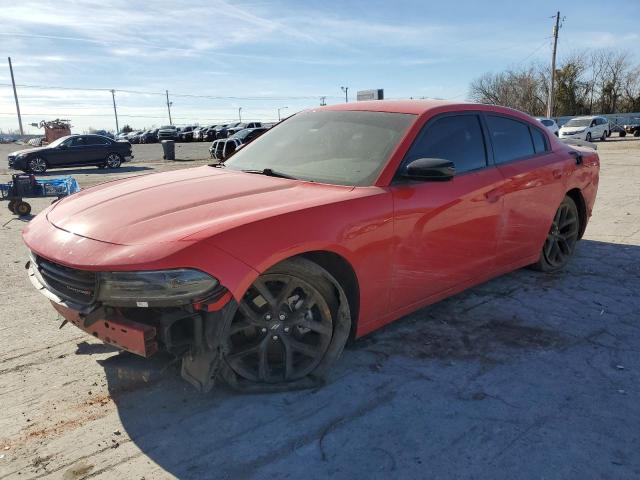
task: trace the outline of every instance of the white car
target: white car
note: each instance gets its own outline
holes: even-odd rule
[[[603,141],[609,136],[610,130],[609,122],[606,118],[597,116],[585,116],[571,119],[560,128],[559,133],[559,138],[567,138],[583,140],[590,142],[596,139]]]
[[[537,120],[541,123],[552,133],[557,136],[558,136],[559,128],[558,124],[553,119],[544,117],[539,117],[535,119]]]

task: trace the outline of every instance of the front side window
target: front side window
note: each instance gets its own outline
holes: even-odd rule
[[[417,116],[409,114],[363,111],[340,111],[322,110],[305,112],[293,116],[257,138],[235,154],[225,163],[230,169],[239,170],[261,171],[268,169],[299,179],[332,184],[361,186],[372,185],[388,161],[390,155]]]
[[[72,139],[71,144],[71,146],[83,146],[87,145],[86,137],[79,136]]]
[[[404,165],[415,159],[424,158],[437,158],[451,161],[455,164],[456,173],[460,173],[479,169],[487,166],[487,159],[484,138],[479,117],[473,113],[463,115],[454,115],[441,117],[429,123],[414,143],[405,158]]]
[[[494,154],[494,159],[497,164],[508,162],[533,155],[535,151],[528,124],[517,120],[499,116],[487,115],[487,122],[492,141]]]

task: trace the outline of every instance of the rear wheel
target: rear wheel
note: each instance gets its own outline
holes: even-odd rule
[[[536,269],[546,272],[552,272],[560,270],[566,266],[574,252],[578,240],[580,227],[580,222],[577,208],[574,201],[569,197],[565,197],[557,210],[537,263],[533,265]]]
[[[621,130],[619,133],[619,137],[624,137],[626,136],[626,132],[625,130]]]
[[[28,160],[27,165],[29,171],[36,174],[40,174],[44,173],[47,169],[47,164],[43,157],[35,157]]]
[[[337,282],[323,269],[316,264],[304,259],[290,259],[274,267],[260,276],[248,290],[239,304],[238,310],[225,334],[225,364],[229,367],[222,371],[227,380],[234,386],[294,388],[311,386],[309,380],[322,378],[343,350],[350,330],[350,316],[342,314],[339,307],[341,292],[337,292]]]
[[[640,127],[638,130],[637,128],[634,132],[634,135],[632,136],[636,137],[640,137]]]

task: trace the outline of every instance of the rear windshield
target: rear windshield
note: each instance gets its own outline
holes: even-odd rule
[[[337,111],[321,110],[301,113],[291,117],[262,135],[231,157],[226,163],[233,170],[259,170],[270,169],[304,180],[341,185],[372,185],[387,162],[390,155],[417,116],[409,114],[362,111]]]

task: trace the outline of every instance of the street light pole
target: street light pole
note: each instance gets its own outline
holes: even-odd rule
[[[17,113],[19,124],[20,134],[24,136],[24,132],[22,122],[21,114],[19,104],[16,87],[14,76],[11,59],[12,58],[8,57],[8,61],[9,65],[13,89],[15,101]]]
[[[115,95],[115,91],[113,88],[111,91],[112,95],[113,105],[115,118],[116,128],[116,134],[119,133],[119,128],[117,111],[116,106]]]
[[[171,115],[171,110],[170,108],[172,104],[169,100],[168,90],[166,90],[166,99],[168,111],[169,120],[169,124],[172,125],[173,125]]]
[[[242,122],[241,111],[242,111],[242,107],[239,107],[238,109],[239,121]]]
[[[348,93],[349,87],[347,86],[341,86],[342,91],[345,93],[345,103],[348,103]]]
[[[281,113],[280,115],[281,110],[289,108],[286,106],[282,107],[280,107],[277,109],[278,113],[278,121],[281,121]]]

